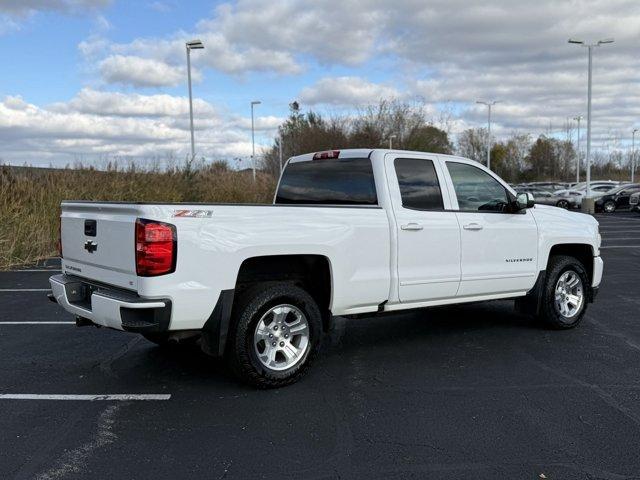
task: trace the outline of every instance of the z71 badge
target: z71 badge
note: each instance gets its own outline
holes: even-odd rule
[[[209,218],[213,216],[213,210],[174,210],[173,217],[201,218]]]

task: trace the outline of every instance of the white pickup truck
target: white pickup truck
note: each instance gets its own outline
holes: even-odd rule
[[[513,298],[519,310],[533,314],[555,329],[576,327],[596,293],[603,273],[598,222],[591,216],[534,204],[530,194],[516,194],[503,180],[477,162],[453,156],[406,151],[361,149],[311,153],[289,159],[279,182],[273,205],[168,204],[71,201],[62,203],[61,224],[62,274],[51,277],[51,299],[76,316],[77,325],[95,325],[139,333],[157,344],[197,340],[206,353],[225,357],[241,378],[258,387],[279,387],[296,381],[307,371],[334,316],[361,316],[441,305]]]

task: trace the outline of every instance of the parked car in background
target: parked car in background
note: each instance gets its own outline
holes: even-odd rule
[[[626,209],[630,207],[630,199],[631,195],[640,191],[640,184],[625,184],[607,192],[595,201],[595,211],[600,212],[611,213],[619,209]]]
[[[552,192],[556,190],[569,188],[569,184],[562,182],[532,182],[525,185],[529,187],[535,188],[541,191],[548,191]]]
[[[590,183],[592,191],[596,187],[605,187],[614,188],[620,185],[620,182],[616,181],[608,180],[592,180]],[[586,190],[586,182],[581,182],[572,186],[571,188],[577,190]]]
[[[629,202],[629,206],[632,211],[640,211],[640,192],[636,193],[633,193],[630,197]]]
[[[560,195],[547,191],[525,187],[525,188],[517,190],[520,193],[530,193],[533,195],[535,203],[539,204],[555,206],[566,209],[579,208],[581,201],[581,196]]]
[[[554,194],[569,197],[580,206],[584,197],[586,194],[586,183],[583,182],[570,189],[555,190]],[[591,182],[591,195],[594,197],[598,197],[617,187],[619,183],[615,182],[606,181],[604,182]]]

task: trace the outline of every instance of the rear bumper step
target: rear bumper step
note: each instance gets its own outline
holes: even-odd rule
[[[95,283],[79,277],[63,274],[51,276],[50,281],[52,289],[52,299],[72,314],[96,325],[122,330],[143,333],[158,333],[168,331],[170,322],[172,306],[171,301],[167,299],[144,299],[132,292],[108,286]]]

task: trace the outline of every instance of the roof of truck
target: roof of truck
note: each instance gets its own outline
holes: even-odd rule
[[[291,157],[289,160],[290,163],[300,162],[323,158],[323,159],[332,158],[344,159],[345,158],[367,158],[375,152],[403,154],[423,154],[443,156],[445,157],[462,159],[464,157],[439,153],[416,151],[393,149],[372,148],[364,149],[360,149],[338,149],[314,152],[313,152]]]

